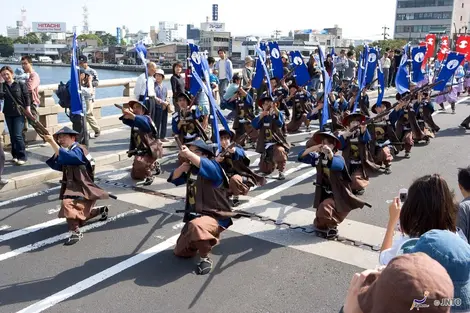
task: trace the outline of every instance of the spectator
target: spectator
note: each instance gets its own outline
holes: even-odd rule
[[[395,52],[394,50],[390,50],[388,53],[388,57],[390,61],[391,64],[389,72],[388,83],[387,87],[389,88],[394,85],[395,67],[395,62],[394,64],[395,58]]]
[[[287,52],[282,52],[281,59],[283,66],[283,75],[286,76],[291,70],[289,63],[289,58],[287,54]],[[272,66],[271,67],[272,69]]]
[[[321,74],[321,70],[316,61],[314,54],[311,54],[310,57],[309,61],[307,63],[307,67],[311,81],[310,88],[311,91],[315,91],[315,92],[319,89],[320,83]]]
[[[399,256],[395,258],[381,271],[367,270],[361,273],[356,273],[351,280],[344,307],[341,312],[348,313],[402,313],[417,309],[424,308],[423,312],[430,313],[450,313],[450,307],[440,306],[435,306],[433,301],[454,298],[454,288],[451,279],[443,266],[424,253],[416,253]]]
[[[347,79],[351,81],[355,78],[356,74],[357,67],[357,63],[355,59],[355,55],[354,51],[350,50],[347,54],[348,66],[345,70],[344,73],[344,79]]]
[[[325,61],[324,60],[324,65],[327,72],[331,79],[331,77],[332,77],[334,65],[333,64],[333,58],[331,54],[328,54]]]
[[[219,80],[217,76],[214,72],[215,59],[212,57],[208,57],[208,64],[210,68],[211,72],[209,74],[210,83],[212,91],[215,100],[216,99],[217,101],[217,95],[219,91]]]
[[[389,78],[391,63],[391,61],[388,56],[388,52],[384,52],[382,57],[381,60],[380,60],[384,76],[384,84],[383,89],[388,88],[389,84]]]
[[[27,88],[25,84],[13,80],[13,72],[12,68],[8,66],[5,66],[0,69],[0,74],[4,80],[0,88],[0,93],[4,100],[3,111],[10,136],[11,144],[11,153],[13,158],[13,162],[19,165],[23,165],[27,162],[27,157],[25,149],[25,144],[22,132],[24,127],[25,121],[24,117],[16,106],[21,105],[26,110],[26,114],[31,118],[30,104],[31,102]]]
[[[246,56],[245,59],[245,65],[242,71],[242,77],[243,79],[242,84],[244,88],[250,88],[251,90],[251,83],[253,76],[253,58],[250,56]]]
[[[173,70],[172,68],[173,75],[170,80],[172,91],[173,104],[175,107],[176,112],[180,112],[180,109],[178,105],[177,97],[180,93],[184,93],[185,91],[185,79],[181,75],[183,67],[183,65],[181,62],[177,62],[173,64]]]
[[[86,56],[83,55],[79,57],[79,66],[84,70],[85,76],[85,80],[87,80],[87,96],[85,96],[86,110],[87,108],[86,115],[86,119],[88,123],[94,132],[94,136],[90,138],[96,138],[100,136],[100,127],[96,119],[93,114],[94,107],[94,103],[95,89],[99,84],[97,71],[88,66],[87,60]]]
[[[341,81],[344,77],[345,72],[349,67],[349,61],[347,57],[346,59],[346,52],[345,50],[341,50],[340,52],[340,56],[336,58],[335,67],[336,68],[338,75],[338,77]]]
[[[431,230],[421,236],[414,246],[406,252],[413,253],[424,253],[439,263],[445,268],[453,283],[454,287],[454,299],[461,299],[461,305],[452,307],[451,312],[470,312],[470,245],[462,239],[456,237],[454,233],[443,230]]]
[[[163,85],[163,81],[165,77],[165,73],[162,69],[158,69],[155,74],[155,82],[156,80],[155,89],[156,97],[155,118],[154,118],[157,131],[157,139],[163,142],[169,142],[166,138],[167,123],[168,117],[168,111],[170,103],[167,100],[167,87]]]
[[[390,216],[382,246],[379,258],[380,264],[385,265],[389,263],[391,259],[398,255],[403,246],[411,238],[418,238],[428,231],[435,229],[448,230],[458,234],[466,241],[465,235],[457,231],[456,221],[457,211],[453,200],[453,196],[445,180],[437,174],[424,176],[418,179],[410,186],[407,198],[402,207],[398,198],[395,198],[389,207],[389,212]],[[394,229],[398,224],[402,234],[393,241],[393,237]]]
[[[228,85],[232,79],[233,75],[233,69],[232,62],[227,58],[226,53],[223,49],[219,49],[218,52],[220,59],[221,60],[217,61],[214,68],[218,71],[218,77],[220,82],[219,85],[219,90],[221,99],[224,95]]]
[[[3,171],[4,169],[5,159],[3,139],[3,135],[0,135],[0,188],[5,185],[9,182],[7,179],[2,178]],[[2,100],[0,100],[0,111],[2,107]]]
[[[134,89],[134,94],[135,98],[144,103],[148,108],[150,117],[153,119],[155,115],[156,96],[155,91],[155,80],[154,76],[156,72],[157,68],[156,64],[153,62],[148,62],[147,65],[147,71],[148,77],[146,77],[146,73],[142,73],[137,79]]]
[[[29,74],[25,73],[25,71],[21,68],[16,68],[14,72],[14,80],[21,83],[26,84],[29,77]]]
[[[40,78],[38,74],[34,70],[32,63],[32,58],[29,56],[22,56],[21,61],[22,67],[24,71],[28,76],[28,77],[25,83],[27,87],[30,96],[31,104],[31,112],[35,119],[38,119],[38,113],[36,108],[40,106],[40,102],[38,90],[40,85]],[[25,126],[23,130],[23,137],[26,138],[25,136],[27,131],[27,119],[25,122]]]
[[[393,87],[395,87],[395,81],[397,72],[401,62],[402,54],[401,56],[401,51],[397,49],[395,51],[392,63],[393,70],[393,74],[392,81],[390,82]]]
[[[459,205],[459,209],[457,221],[458,226],[466,237],[468,242],[470,242],[470,167],[459,169],[458,176],[458,180],[459,188],[464,199]]]

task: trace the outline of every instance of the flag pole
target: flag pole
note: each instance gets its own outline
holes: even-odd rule
[[[89,140],[88,127],[86,117],[86,110],[87,112],[86,102],[82,94],[82,91],[80,77],[80,73],[77,64],[74,64],[78,77],[78,90],[82,107],[82,135],[83,133],[82,144],[83,144],[87,147],[89,147]],[[78,42],[77,40],[76,51],[76,59],[77,63],[80,56],[80,47],[78,46]]]

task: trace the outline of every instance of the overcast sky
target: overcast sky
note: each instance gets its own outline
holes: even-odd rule
[[[140,30],[149,31],[151,25],[158,26],[158,21],[171,21],[183,24],[193,23],[197,26],[206,20],[206,16],[211,16],[212,4],[219,3],[219,22],[225,22],[227,31],[235,35],[271,35],[275,29],[281,30],[283,35],[287,35],[289,30],[330,28],[336,24],[343,29],[343,37],[350,39],[377,39],[381,37],[382,29],[385,25],[390,28],[389,34],[393,35],[396,0],[318,0],[272,1],[234,0],[148,0],[133,1],[127,0],[96,0],[92,1],[80,0],[46,0],[42,1],[32,0],[22,0],[8,1],[8,5],[2,7],[2,17],[0,21],[0,34],[6,35],[6,27],[15,25],[15,21],[20,19],[22,6],[26,8],[28,22],[66,22],[68,31],[75,25],[80,32],[83,24],[82,6],[86,4],[89,10],[89,24],[92,31],[103,30],[115,34],[118,26],[126,25],[132,33]]]

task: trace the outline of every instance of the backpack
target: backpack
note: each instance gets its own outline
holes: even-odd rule
[[[70,81],[69,81],[65,84],[61,81],[56,92],[56,94],[59,99],[59,104],[62,108],[69,109],[70,109],[71,105],[71,98],[69,89]]]

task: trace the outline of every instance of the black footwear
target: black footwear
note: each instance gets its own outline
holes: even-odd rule
[[[233,196],[232,201],[232,206],[236,207],[236,206],[240,205],[240,201],[238,197],[239,196],[235,197],[237,196]]]
[[[72,232],[72,233],[68,239],[64,244],[66,246],[74,245],[75,244],[80,241],[83,237],[83,235],[79,230]]]
[[[391,166],[387,166],[385,169],[385,174],[389,175],[390,173],[391,175],[392,171],[390,167]]]
[[[100,208],[100,212],[101,216],[99,220],[100,221],[106,221],[108,217],[109,210],[108,206],[104,206]]]
[[[470,126],[468,125],[466,125],[462,123],[461,125],[460,123],[460,127],[464,128],[468,130],[470,130]]]
[[[155,175],[160,175],[161,173],[161,166],[159,162],[157,162],[155,170]]]
[[[319,236],[326,239],[331,240],[332,240],[338,237],[338,232],[337,228],[331,228],[327,230],[325,230],[315,229],[315,233]]]
[[[405,156],[404,157],[408,159],[411,157],[410,152],[405,152]]]
[[[203,257],[205,258],[201,258],[200,262],[197,265],[196,273],[199,275],[205,275],[209,273],[212,269],[212,267],[213,263],[211,259],[207,257]]]
[[[279,172],[278,180],[285,180],[285,177],[283,172]]]

